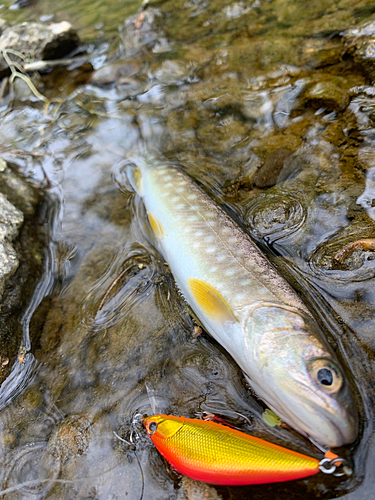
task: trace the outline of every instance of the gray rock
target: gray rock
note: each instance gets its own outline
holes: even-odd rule
[[[30,183],[18,172],[17,168],[7,164],[4,160],[0,159],[0,383],[2,383],[14,366],[14,362],[21,346],[22,330],[21,320],[23,313],[29,302],[36,283],[41,275],[43,259],[43,244],[46,238],[42,235],[43,229],[36,219],[37,210],[42,200],[43,191]],[[0,389],[0,401],[2,397],[2,389]]]
[[[22,23],[12,27],[7,28],[0,37],[0,51],[8,50],[17,51],[26,56],[31,54],[32,60],[41,60],[58,59],[68,54],[79,45],[79,40],[78,35],[72,27],[70,23],[65,21],[58,23],[53,23],[46,25],[39,23]],[[10,73],[9,67],[2,54],[0,57],[0,77],[2,78]],[[11,60],[22,64],[22,59],[13,54],[8,54]]]
[[[140,71],[141,67],[140,63],[136,60],[132,61],[126,61],[118,60],[118,61],[111,63],[105,65],[92,73],[90,80],[97,85],[108,85],[117,82],[121,79],[133,77],[135,75]]]
[[[16,252],[15,251],[11,244],[12,241],[18,234],[19,229],[24,219],[22,212],[12,205],[2,193],[0,193],[0,300],[3,294],[5,280],[13,275],[18,267],[19,263]],[[0,310],[2,304],[0,303]]]
[[[355,61],[363,67],[373,82],[375,79],[375,21],[372,21],[359,27],[350,29],[342,33],[347,50],[348,53],[352,55]]]
[[[166,39],[162,28],[163,20],[162,12],[155,8],[148,8],[147,10],[143,11],[128,19],[119,28],[119,32],[126,55],[130,56],[135,54],[144,47],[150,48],[154,52],[165,52],[170,50],[170,45]]]

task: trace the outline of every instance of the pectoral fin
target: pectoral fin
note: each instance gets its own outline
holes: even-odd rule
[[[161,224],[158,219],[154,217],[151,213],[148,213],[148,216],[152,230],[157,239],[159,239],[163,238],[164,234],[164,232]]]
[[[143,195],[143,185],[142,174],[140,168],[134,165],[128,165],[126,169],[127,175],[130,182],[134,190],[141,196]]]
[[[224,298],[213,286],[202,280],[192,278],[188,278],[188,286],[195,300],[206,316],[213,320],[215,320],[222,324],[229,322],[238,322],[232,310]]]

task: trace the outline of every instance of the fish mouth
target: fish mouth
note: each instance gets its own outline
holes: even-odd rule
[[[314,441],[326,447],[333,448],[352,443],[357,438],[357,419],[355,410],[351,411],[349,405],[341,405],[335,400],[333,407],[320,394],[318,401],[316,392],[306,384],[299,382],[298,385],[300,389],[298,392],[294,392],[289,388],[283,387],[278,384],[278,388],[281,394],[284,394],[284,398],[272,391],[273,395],[267,394],[267,403],[270,407],[278,416],[299,433]]]
[[[313,405],[306,408],[307,414],[311,417],[308,419],[302,413],[300,421],[294,419],[292,426],[298,430],[302,422],[308,422],[312,423],[303,428],[306,436],[322,445],[330,448],[334,448],[349,444],[355,440],[357,435],[356,420],[354,416],[345,411],[345,417],[339,419],[327,410],[313,403]],[[337,412],[337,414],[342,413],[343,409]],[[312,429],[318,431],[312,433]]]

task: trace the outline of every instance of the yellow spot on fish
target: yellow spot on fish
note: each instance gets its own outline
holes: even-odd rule
[[[149,212],[148,216],[150,223],[152,229],[155,235],[158,239],[160,239],[164,237],[164,232],[162,227],[159,221],[150,213]]]
[[[195,300],[206,316],[223,324],[228,321],[233,322],[237,321],[230,307],[224,298],[213,286],[202,280],[194,278],[188,278],[187,282],[189,289]]]

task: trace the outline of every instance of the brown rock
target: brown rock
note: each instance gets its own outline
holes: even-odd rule
[[[279,148],[268,156],[262,166],[258,171],[255,177],[255,183],[256,187],[262,188],[266,188],[274,186],[277,182],[278,176],[281,171],[283,167],[284,162],[292,153],[290,149]]]

